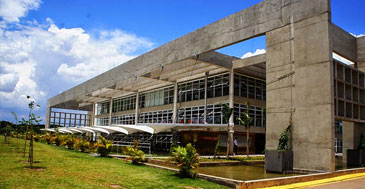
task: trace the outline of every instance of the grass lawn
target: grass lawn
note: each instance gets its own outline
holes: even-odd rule
[[[0,188],[227,188],[204,180],[197,179],[179,178],[175,173],[146,166],[139,166],[133,165],[124,161],[110,158],[93,157],[86,153],[75,152],[64,148],[35,142],[34,149],[34,160],[39,162],[34,165],[45,169],[41,170],[33,170],[25,169],[27,158],[22,157],[21,149],[17,149],[18,144],[21,148],[25,141],[12,138],[10,140],[10,144],[4,144],[4,137],[0,136]]]

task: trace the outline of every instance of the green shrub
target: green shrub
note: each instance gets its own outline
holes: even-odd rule
[[[200,158],[199,155],[194,147],[189,143],[184,147],[179,146],[173,149],[172,153],[172,157],[168,160],[176,162],[178,167],[179,167],[180,176],[183,177],[195,177],[196,175],[196,170],[199,166],[200,162]]]
[[[101,157],[107,157],[111,150],[112,142],[113,141],[108,140],[101,136],[99,136],[99,139],[96,146],[97,148],[97,153],[100,154]]]
[[[46,142],[47,144],[51,144],[52,142],[51,137],[52,139],[52,135],[50,133],[46,133],[43,137],[43,138]]]
[[[35,134],[34,136],[33,134],[33,138],[35,142],[39,142],[41,138],[39,135]]]
[[[74,146],[74,140],[72,135],[67,135],[69,136],[66,136],[61,144],[64,146],[65,146],[69,149],[72,150]]]
[[[60,146],[64,140],[65,138],[65,136],[63,135],[56,134],[55,138],[53,139],[53,143],[57,145],[55,146]]]
[[[127,147],[127,154],[131,157],[127,158],[133,162],[131,163],[137,165],[141,164],[142,161],[145,161],[145,155],[143,151],[138,149],[137,147]]]
[[[74,148],[77,150],[81,150],[79,151],[84,152],[88,150],[89,148],[90,143],[86,140],[80,139],[79,139],[75,141]]]

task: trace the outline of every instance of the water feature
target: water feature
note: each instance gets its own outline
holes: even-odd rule
[[[283,177],[290,176],[299,175],[297,174],[284,174],[270,173],[266,173],[263,165],[252,166],[240,165],[236,165],[234,166],[225,166],[203,167],[199,167],[198,172],[199,173],[221,177],[233,179],[238,180],[243,180],[243,181],[260,179],[271,178]]]

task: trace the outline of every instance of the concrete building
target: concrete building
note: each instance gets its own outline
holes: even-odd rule
[[[134,126],[145,125],[173,126],[166,133],[180,133],[180,142],[200,142],[201,146],[197,144],[200,151],[216,143],[219,134],[224,146],[226,140],[232,143],[233,136],[242,136],[240,143],[243,147],[245,128],[235,121],[240,112],[246,109],[245,103],[251,101],[250,114],[255,117],[251,131],[252,139],[252,153],[258,153],[264,149],[276,149],[280,134],[290,123],[292,127],[292,148],[294,152],[294,168],[329,171],[335,170],[335,140],[337,149],[340,141],[343,145],[342,151],[357,147],[361,133],[365,134],[365,37],[356,38],[331,22],[330,0],[265,0],[251,7],[206,26],[159,47],[62,93],[48,100],[47,113],[47,128],[56,125],[70,126],[87,125],[104,125],[129,124]],[[243,59],[237,58],[214,52],[218,49],[253,38],[258,36],[266,36],[266,54]],[[235,115],[230,118],[229,123],[225,123],[222,118],[221,107],[222,103],[228,103],[231,108],[235,108]],[[88,111],[88,115],[81,115],[53,112],[52,108],[56,108]],[[333,52],[351,61],[354,65],[347,65],[333,59]],[[335,132],[335,120],[342,126],[342,136]],[[263,110],[266,106],[266,117]]]

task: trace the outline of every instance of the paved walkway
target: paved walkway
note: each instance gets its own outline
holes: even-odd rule
[[[291,189],[296,188],[301,188],[322,189],[345,189],[349,188],[354,189],[364,189],[365,187],[365,173],[359,173],[355,174],[352,174],[335,177],[331,178],[312,181],[292,184],[275,187],[267,187],[270,188]]]

